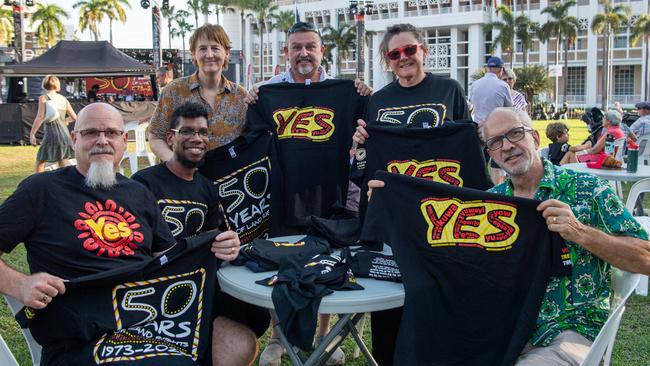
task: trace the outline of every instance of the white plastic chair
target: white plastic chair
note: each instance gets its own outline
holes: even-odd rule
[[[603,366],[608,366],[610,363],[611,355],[616,336],[622,316],[625,310],[625,303],[636,287],[638,283],[640,275],[623,271],[616,268],[612,268],[611,275],[611,280],[613,295],[610,300],[611,302],[611,308],[610,315],[594,341],[585,359],[580,366],[599,366],[603,360]]]
[[[133,174],[138,171],[138,157],[147,157],[150,166],[155,165],[155,155],[147,150],[146,143],[146,130],[149,124],[150,123],[139,123],[139,121],[132,121],[125,124],[125,132],[128,133],[133,130],[135,137],[135,152],[125,151],[123,159],[128,159],[130,164],[131,174]]]
[[[620,139],[616,139],[614,142],[615,155],[614,156],[618,161],[623,162],[626,138],[621,138]]]
[[[543,158],[548,159],[549,157],[549,147],[545,147],[538,150],[538,152],[539,156]]]
[[[650,145],[648,144],[650,141],[650,134],[648,134],[637,137],[637,144],[639,145],[638,160],[639,164],[650,165]]]
[[[21,329],[29,350],[33,365],[36,366],[40,365],[41,358],[42,348],[35,340],[32,336],[29,329]],[[25,306],[13,297],[7,295],[3,295],[4,298],[13,316]],[[0,355],[0,366],[5,364],[1,362],[2,358]]]
[[[0,337],[0,365],[13,366],[19,366],[18,362],[17,361],[5,342],[1,335]]]
[[[640,194],[646,192],[650,192],[650,177],[636,182],[631,188],[628,195],[626,203],[626,207],[628,211],[633,212]],[[648,276],[641,276],[640,282],[636,291],[639,295],[648,296]],[[635,216],[635,219],[642,225],[646,232],[650,233],[650,217],[646,216]]]

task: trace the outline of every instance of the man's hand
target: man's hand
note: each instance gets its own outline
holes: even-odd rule
[[[216,258],[226,261],[232,261],[238,256],[240,247],[240,241],[238,235],[233,231],[225,231],[216,236],[215,241],[212,243],[211,250],[214,254]]]
[[[256,104],[257,100],[258,100],[259,88],[258,86],[253,86],[248,92],[248,93],[244,99],[245,103],[250,104]]]
[[[370,201],[373,189],[379,189],[384,187],[385,186],[385,182],[380,180],[370,180],[368,183],[369,190],[367,191],[368,201]]]
[[[359,79],[355,79],[354,84],[356,88],[357,93],[362,96],[367,96],[371,94],[372,94],[373,90],[372,88],[364,83]]]
[[[365,143],[365,140],[370,137],[365,129],[366,125],[367,126],[366,122],[362,119],[358,119],[357,121],[358,127],[357,125],[356,131],[353,135],[353,141],[357,143],[357,144],[361,144]]]
[[[537,208],[538,211],[542,211],[542,215],[546,220],[547,226],[549,230],[560,234],[565,240],[577,243],[581,243],[580,238],[585,229],[585,225],[578,221],[569,205],[556,199],[550,199],[541,203]]]
[[[21,286],[19,300],[25,305],[34,309],[43,309],[51,302],[53,298],[60,294],[65,294],[65,289],[64,280],[56,276],[45,273],[38,273],[25,277]]]

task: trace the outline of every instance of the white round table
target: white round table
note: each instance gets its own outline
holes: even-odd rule
[[[629,172],[625,169],[625,165],[623,165],[623,169],[618,170],[608,169],[601,169],[589,168],[586,163],[572,163],[561,166],[562,167],[582,172],[590,173],[607,180],[614,181],[618,181],[635,182],[642,179],[650,178],[650,166],[643,165],[639,164],[637,171],[633,173]]]
[[[279,326],[274,326],[294,365],[309,365],[316,364],[321,358],[328,359],[331,352],[326,352],[327,345],[334,343],[333,347],[327,348],[333,350],[348,333],[352,334],[355,340],[371,365],[377,365],[363,342],[355,327],[365,313],[401,307],[404,303],[405,292],[402,284],[388,281],[381,281],[368,278],[357,278],[358,282],[365,290],[343,291],[335,291],[331,294],[323,297],[320,304],[319,313],[328,314],[339,314],[339,320],[332,328],[330,332],[307,360],[303,362],[293,350]],[[269,309],[274,314],[274,306],[272,300],[272,287],[261,285],[254,282],[272,276],[276,271],[255,273],[244,266],[235,266],[223,263],[217,274],[220,286],[222,291],[242,301]],[[297,242],[305,236],[288,236],[269,239],[274,241],[291,242]],[[385,245],[383,254],[392,254],[391,248]],[[335,339],[338,334],[342,335],[340,340]]]

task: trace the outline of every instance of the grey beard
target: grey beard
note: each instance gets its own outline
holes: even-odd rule
[[[301,75],[306,75],[311,73],[314,69],[313,65],[303,66],[305,65],[298,65],[297,70]]]
[[[85,179],[85,185],[93,189],[103,189],[107,190],[115,186],[117,182],[115,170],[112,162],[91,162],[87,173]]]

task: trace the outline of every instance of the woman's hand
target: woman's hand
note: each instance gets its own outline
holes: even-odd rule
[[[37,141],[34,133],[30,133],[29,140],[31,145],[33,146],[37,146]]]

